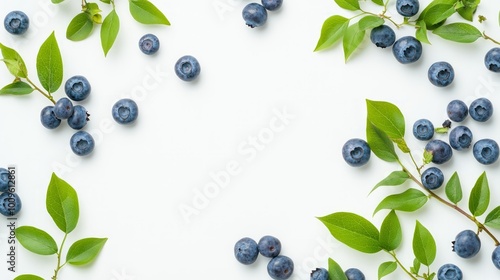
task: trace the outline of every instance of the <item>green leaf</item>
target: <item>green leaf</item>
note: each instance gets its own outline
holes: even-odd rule
[[[423,156],[423,161],[424,165],[428,164],[432,162],[433,156],[432,152],[428,151],[424,149]]]
[[[111,0],[99,0],[104,3],[109,4],[111,3]]]
[[[423,43],[430,44],[430,42],[427,35],[427,26],[425,22],[426,21],[420,20],[422,21],[417,21],[417,26],[415,35],[416,39]]]
[[[72,41],[80,41],[85,39],[89,37],[93,29],[94,24],[90,17],[88,13],[83,13],[83,12],[78,14],[72,19],[67,28],[66,33],[66,38]]]
[[[445,192],[447,197],[452,203],[456,204],[461,201],[462,197],[463,197],[461,183],[457,172],[454,172],[453,174],[448,181],[445,187]]]
[[[397,268],[397,263],[394,261],[389,261],[381,264],[380,265],[378,269],[378,280],[379,280],[385,276],[386,276],[394,272]]]
[[[3,57],[2,61],[6,64],[7,68],[12,75],[18,78],[26,78],[28,74],[28,72],[25,64],[22,58],[17,51],[8,47],[7,47],[0,43],[0,49]]]
[[[398,148],[404,153],[409,153],[410,151],[409,147],[407,145],[406,140],[405,142],[404,138],[396,138],[391,140],[397,144]]]
[[[482,37],[482,33],[474,26],[467,23],[455,22],[457,23],[453,23],[441,26],[432,31],[433,33],[443,38],[444,39],[461,43],[471,43],[475,41],[479,38]]]
[[[330,257],[328,260],[328,265],[329,279],[344,280],[348,280],[348,279],[340,265],[332,259]]]
[[[20,275],[14,278],[14,280],[44,280],[43,278],[35,275],[29,274],[22,274],[24,275]]]
[[[22,81],[16,81],[0,89],[0,95],[9,95],[7,94],[14,95],[22,95],[29,94],[35,90],[28,84]]]
[[[421,264],[419,260],[416,257],[413,261],[413,266],[410,268],[412,273],[415,274],[419,274],[420,268],[421,268]]]
[[[403,171],[392,171],[388,176],[383,179],[378,183],[375,186],[372,190],[372,192],[376,189],[381,186],[398,186],[402,184],[408,180],[410,178],[407,172]]]
[[[397,139],[404,138],[405,130],[405,120],[403,115],[398,107],[391,103],[383,101],[375,101],[366,99],[368,121],[381,130],[387,134],[390,139]]]
[[[380,245],[384,250],[389,251],[395,250],[401,244],[402,236],[402,232],[401,225],[397,216],[396,212],[392,209],[383,221],[380,230]]]
[[[379,242],[379,231],[370,221],[356,214],[347,212],[339,212],[318,218],[329,230],[333,237],[337,239],[337,240],[354,249],[364,253],[375,253],[380,251],[381,249]]]
[[[376,156],[385,161],[390,162],[394,162],[398,161],[398,157],[395,151],[393,142],[389,138],[386,133],[376,127],[370,122],[367,120],[366,134],[367,138],[367,142],[371,150]]]
[[[490,191],[488,182],[487,177],[484,171],[477,180],[474,186],[471,191],[469,199],[469,209],[472,215],[476,217],[482,215],[487,209],[489,205],[490,199]]]
[[[437,4],[430,7],[426,12],[423,18],[423,21],[428,25],[435,25],[447,19],[451,16],[456,12],[453,4],[445,3],[441,4]]]
[[[50,93],[55,92],[60,86],[62,82],[63,76],[63,64],[61,55],[54,31],[51,34],[42,45],[39,50],[37,57],[37,61],[36,66],[38,75],[40,82],[45,89]]]
[[[65,0],[51,0],[51,2],[55,4],[61,3]]]
[[[500,206],[498,206],[490,212],[486,217],[485,221],[485,225],[490,227],[500,229]]]
[[[46,207],[48,212],[60,230],[66,233],[70,233],[77,225],[79,217],[79,205],[77,193],[68,183],[61,179],[54,173],[53,173],[48,187],[46,201]]]
[[[166,17],[155,5],[150,2],[146,0],[129,0],[129,9],[132,16],[136,21],[145,24],[155,24],[170,25],[170,23]]]
[[[372,0],[372,2],[378,5],[383,6],[384,4],[383,0]]]
[[[374,28],[380,26],[384,24],[384,20],[378,16],[368,15],[366,16],[365,16],[359,20],[359,28],[362,30],[366,30]]]
[[[435,259],[436,255],[436,244],[434,239],[430,232],[417,220],[414,233],[412,245],[413,245],[413,251],[415,256],[419,262],[427,266],[431,265]]]
[[[120,23],[118,15],[114,8],[105,18],[101,28],[101,44],[105,55],[105,57],[113,45],[117,36],[119,31]]]
[[[424,193],[414,188],[410,188],[405,191],[401,193],[388,196],[381,201],[375,209],[374,214],[383,209],[387,209],[403,211],[410,212],[415,211],[421,208],[427,202],[428,198]]]
[[[461,17],[469,21],[473,21],[473,17],[476,11],[479,4],[480,4],[480,0],[463,0],[459,2],[462,3],[462,7],[457,8],[457,12],[459,13]]]
[[[343,37],[343,42],[344,58],[346,62],[348,59],[352,54],[359,46],[363,40],[365,36],[366,31],[361,29],[360,30],[359,23],[358,21],[347,28]]]
[[[339,7],[340,7],[347,10],[355,11],[360,9],[360,6],[358,0],[335,0],[335,1]]]
[[[427,30],[433,30],[438,27],[444,24],[446,20],[444,20],[440,22],[433,25],[426,21],[425,18],[432,19],[433,17],[434,16],[427,17],[427,13],[430,9],[432,13],[432,11],[433,7],[437,5],[455,5],[457,2],[457,0],[434,0],[428,4],[421,12],[416,22],[421,21],[425,21]]]
[[[339,15],[333,15],[324,21],[323,26],[322,24],[321,34],[314,51],[318,51],[326,49],[330,47],[341,38],[343,37],[347,28],[349,24],[349,19]]]
[[[20,244],[26,249],[36,254],[43,255],[52,255],[57,253],[58,247],[55,241],[49,234],[42,230],[31,226],[20,226],[15,231],[16,237]]]
[[[89,263],[93,261],[98,255],[105,244],[108,238],[86,238],[77,241],[73,243],[69,249],[66,257],[66,261],[70,264],[75,265],[84,265]]]

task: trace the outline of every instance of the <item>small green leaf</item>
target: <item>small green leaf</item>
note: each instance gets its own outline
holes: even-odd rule
[[[444,39],[461,43],[471,43],[475,41],[479,38],[482,37],[482,33],[478,29],[472,25],[467,23],[455,22],[457,23],[453,23],[441,26],[432,31],[433,33],[443,38]]]
[[[391,140],[397,144],[398,148],[404,153],[409,153],[410,151],[409,147],[408,147],[404,138],[396,138]]]
[[[473,21],[473,17],[476,11],[479,4],[480,4],[480,0],[463,0],[458,3],[462,3],[461,7],[456,7],[457,12],[459,13],[461,17],[469,21]]]
[[[37,62],[36,64],[37,72],[40,82],[45,89],[50,93],[55,92],[60,86],[62,82],[63,76],[63,64],[61,55],[54,31],[51,34],[42,45],[39,50],[37,57]]]
[[[375,186],[372,190],[372,192],[376,189],[381,186],[398,186],[402,184],[408,180],[410,178],[407,172],[403,171],[392,171],[387,177],[383,179],[378,183]]]
[[[94,25],[88,13],[79,13],[72,19],[67,28],[66,33],[66,38],[72,41],[80,41],[85,39],[89,37],[93,29]]]
[[[35,275],[29,274],[22,274],[24,275],[20,275],[14,278],[14,280],[44,280],[43,278]]]
[[[120,23],[118,15],[114,8],[105,18],[101,28],[101,44],[105,55],[105,57],[113,45],[117,36],[119,31]]]
[[[16,81],[0,89],[0,95],[23,95],[32,93],[34,90],[30,85],[25,82],[21,81]]]
[[[433,30],[438,27],[444,24],[446,20],[444,20],[438,23],[433,25],[428,22],[424,18],[431,19],[434,17],[432,16],[427,17],[427,13],[428,11],[433,9],[434,6],[439,5],[452,5],[452,6],[456,4],[457,0],[433,0],[422,10],[416,22],[421,21],[426,21],[425,24],[426,22],[426,28],[429,30]]]
[[[367,142],[371,150],[376,156],[385,161],[390,162],[394,162],[398,161],[398,157],[395,151],[393,142],[389,138],[384,132],[376,127],[370,122],[367,120],[366,134],[367,138]]]
[[[368,16],[365,16],[359,20],[359,27],[361,30],[365,30],[372,29],[376,27],[380,26],[384,24],[384,20],[380,17],[371,15],[366,15]]]
[[[404,117],[399,108],[395,105],[391,103],[383,101],[375,101],[366,99],[368,121],[388,135],[390,139],[399,139],[404,138],[405,130],[405,121]]]
[[[318,51],[326,49],[330,47],[341,38],[343,37],[347,28],[349,24],[349,19],[339,15],[333,15],[324,21],[323,26],[322,24],[321,34],[314,51]]]
[[[46,201],[46,207],[48,212],[60,230],[66,233],[70,233],[77,225],[79,217],[79,205],[77,193],[68,183],[61,179],[54,173],[53,173],[48,187]]]
[[[359,46],[363,40],[365,36],[366,31],[361,29],[360,30],[359,22],[356,22],[347,28],[344,35],[343,40],[343,41],[344,58],[346,62],[348,59]]]
[[[383,6],[384,4],[383,0],[372,0],[372,2],[378,5]]]
[[[155,24],[170,25],[170,23],[163,13],[153,4],[146,0],[129,0],[129,9],[132,16],[136,21],[145,24]]]
[[[469,199],[469,209],[472,215],[476,217],[482,215],[487,209],[489,205],[490,199],[490,191],[488,182],[487,177],[484,171],[477,180],[474,186],[471,191]]]
[[[16,237],[21,245],[28,250],[36,254],[43,255],[52,255],[57,253],[58,247],[55,241],[49,234],[42,230],[31,226],[22,226],[15,229]]]
[[[378,268],[378,280],[394,272],[397,268],[397,263],[394,261],[390,261],[380,264],[380,266]]]
[[[436,255],[436,244],[434,239],[430,232],[417,220],[414,233],[413,240],[413,251],[415,256],[419,262],[427,266],[431,265],[435,259]]]
[[[0,43],[0,49],[3,57],[2,61],[6,64],[7,68],[12,75],[18,78],[26,78],[28,74],[28,72],[25,64],[22,58],[17,51],[8,47],[7,47]]]
[[[432,162],[433,156],[432,152],[428,151],[424,149],[423,156],[423,163],[424,165],[428,164]]]
[[[402,236],[402,232],[401,225],[397,216],[396,212],[392,209],[383,221],[380,230],[380,245],[384,250],[389,251],[395,250],[401,244]]]
[[[328,265],[329,279],[344,280],[348,280],[347,276],[345,275],[344,271],[338,263],[333,260],[334,259],[329,258],[328,261]]]
[[[447,197],[452,203],[456,204],[461,201],[462,197],[463,197],[461,183],[457,172],[454,172],[448,181],[445,187],[445,192]]]
[[[111,0],[99,0],[104,3],[109,4],[111,3]]]
[[[61,3],[65,0],[51,0],[51,2],[55,4]]]
[[[375,253],[380,251],[381,249],[379,242],[379,231],[370,221],[356,214],[347,212],[339,212],[318,218],[329,230],[333,237],[348,246],[363,253]]]
[[[359,1],[357,0],[335,0],[335,1],[339,7],[340,7],[347,10],[355,11],[360,9]]]
[[[438,127],[434,129],[435,133],[441,134],[445,134],[449,132],[450,128],[448,127]]]
[[[427,27],[425,21],[421,20],[422,21],[417,21],[417,26],[415,36],[417,40],[423,43],[430,44],[430,42],[427,35]]]
[[[105,244],[108,238],[86,238],[77,241],[71,245],[69,249],[66,257],[66,261],[70,264],[75,265],[84,265],[89,263],[93,261],[98,255]]]
[[[413,262],[413,266],[411,268],[412,273],[415,274],[419,274],[419,272],[421,267],[421,263],[416,257]]]
[[[423,21],[428,25],[435,25],[447,19],[451,16],[456,12],[453,4],[443,3],[445,4],[437,4],[430,7],[425,14],[423,18]]]
[[[414,188],[410,188],[405,191],[401,193],[388,196],[381,201],[375,209],[374,214],[383,209],[388,209],[408,212],[412,212],[417,210],[421,208],[427,202],[428,198],[424,193]]]
[[[490,227],[500,229],[500,206],[498,206],[490,212],[486,217],[485,221],[485,225]]]

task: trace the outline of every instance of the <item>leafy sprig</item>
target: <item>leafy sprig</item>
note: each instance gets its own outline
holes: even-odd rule
[[[53,173],[48,187],[46,198],[46,209],[56,225],[64,234],[59,246],[50,234],[43,230],[32,226],[21,226],[16,229],[16,236],[20,244],[27,250],[39,255],[55,255],[57,258],[57,264],[51,279],[56,280],[61,269],[67,264],[78,266],[85,265],[91,263],[99,254],[106,242],[108,238],[98,238],[94,237],[84,238],[76,241],[68,248],[64,262],[63,259],[63,249],[69,234],[77,227],[79,216],[79,202],[76,190],[65,181]],[[23,274],[13,279],[16,280],[36,280],[44,278],[31,274]]]

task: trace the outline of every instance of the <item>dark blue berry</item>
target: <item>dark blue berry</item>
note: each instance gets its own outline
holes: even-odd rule
[[[277,10],[282,6],[283,0],[261,0],[262,5],[268,10],[270,11],[274,11]]]
[[[424,149],[428,152],[432,154],[432,162],[436,164],[442,164],[450,160],[453,154],[451,146],[447,143],[441,140],[437,139],[429,141],[426,145]]]
[[[53,110],[56,117],[60,119],[68,119],[73,113],[73,104],[71,100],[65,97],[63,97],[58,100],[54,106]]]
[[[42,110],[40,114],[40,119],[43,126],[49,129],[53,129],[58,127],[61,123],[61,119],[60,119],[55,116],[54,110],[54,106],[47,106],[42,109]]]
[[[234,254],[236,259],[241,263],[246,265],[251,264],[255,262],[259,254],[258,245],[255,240],[252,239],[248,237],[244,237],[236,242],[234,248]]]
[[[500,246],[496,246],[492,253],[492,254],[491,258],[494,265],[497,269],[500,269]]]
[[[310,280],[330,280],[329,273],[327,269],[323,268],[317,268],[313,270],[310,275]]]
[[[451,120],[455,122],[462,122],[468,115],[468,106],[463,101],[459,100],[451,100],[447,106],[447,114],[450,119]]]
[[[0,214],[1,214],[8,217],[8,216],[12,216],[16,215],[20,211],[22,207],[22,203],[20,198],[18,194],[16,193],[7,192],[3,192],[0,196]]]
[[[365,280],[365,276],[364,275],[359,269],[355,268],[350,268],[345,271],[345,274],[348,280]]]
[[[469,107],[469,115],[475,120],[479,122],[485,122],[490,119],[493,113],[493,107],[492,103],[489,99],[482,97],[472,101]]]
[[[433,190],[438,188],[441,187],[444,181],[444,176],[442,172],[439,168],[435,167],[430,167],[423,172],[421,176],[421,181],[424,187],[428,189]]]
[[[396,9],[399,14],[405,17],[411,17],[417,14],[419,10],[419,1],[417,0],[397,0],[396,3]]]
[[[429,140],[433,137],[434,133],[434,127],[432,123],[432,122],[427,119],[419,119],[414,123],[413,128],[413,135],[419,140],[425,140],[423,141]]]
[[[488,70],[495,72],[500,72],[500,47],[496,47],[491,49],[486,53],[484,60],[485,65]]]
[[[404,36],[395,41],[392,47],[392,51],[397,61],[403,64],[407,64],[415,62],[421,57],[422,53],[422,46],[421,42],[416,39],[415,37],[411,36]]]
[[[4,20],[4,26],[6,30],[10,33],[14,35],[20,35],[25,33],[29,27],[29,19],[27,15],[23,12],[21,11],[12,11],[7,14]]]
[[[201,68],[199,63],[197,59],[190,55],[186,55],[179,58],[175,65],[175,72],[176,74],[181,80],[186,81],[191,81],[198,77],[201,71]]]
[[[441,61],[433,63],[429,68],[428,71],[428,78],[430,82],[434,85],[438,87],[445,87],[449,85],[453,82],[455,74],[454,71],[453,67],[447,62]]]
[[[450,146],[456,150],[461,150],[468,149],[472,143],[473,135],[471,131],[468,127],[464,126],[457,126],[450,131],[449,136],[449,140]]]
[[[82,101],[88,97],[91,91],[91,86],[88,80],[83,76],[79,75],[75,75],[67,80],[65,83],[65,92],[66,94],[71,100],[76,101]]]
[[[350,165],[354,167],[358,167],[363,165],[367,163],[370,158],[371,150],[367,142],[358,138],[354,138],[349,140],[343,145],[342,150],[342,154],[345,161]]]
[[[89,115],[87,111],[83,106],[79,105],[75,105],[73,114],[69,117],[67,121],[69,126],[74,129],[78,130],[83,128],[87,123],[89,120]]]
[[[90,154],[94,149],[95,143],[93,138],[88,132],[84,131],[79,131],[75,133],[74,133],[70,139],[70,146],[72,150],[76,155],[83,156]]]
[[[292,275],[294,268],[294,263],[289,257],[281,255],[278,255],[270,260],[267,266],[267,270],[270,277],[276,280],[282,280],[287,279]]]
[[[473,154],[475,158],[478,162],[482,164],[487,165],[491,164],[497,161],[499,157],[499,146],[495,140],[489,139],[482,139],[478,141],[473,145]]]
[[[160,42],[157,36],[156,36],[152,34],[145,34],[140,38],[139,43],[139,47],[142,52],[147,55],[151,55],[155,53],[159,50],[160,46]]]
[[[266,257],[270,257],[272,258],[278,256],[281,250],[281,243],[279,239],[273,236],[266,235],[261,238],[258,243],[258,247],[260,254]]]
[[[463,258],[471,258],[475,256],[479,251],[481,247],[481,242],[478,236],[474,231],[470,230],[464,230],[458,234],[453,242],[453,251],[459,256]]]
[[[463,279],[463,275],[461,269],[457,266],[453,264],[448,263],[441,266],[438,270],[437,274],[438,280],[461,280]]]
[[[9,180],[10,174],[8,170],[4,168],[0,168],[0,192],[7,192],[9,189]]]
[[[393,45],[395,41],[396,37],[395,33],[393,29],[387,25],[382,25],[372,29],[370,33],[370,39],[372,43],[381,48],[385,48]]]
[[[115,121],[121,124],[128,124],[133,122],[137,119],[138,115],[138,106],[135,101],[131,100],[133,99],[124,98],[117,101],[112,108],[112,115]]]
[[[245,22],[249,27],[253,28],[261,26],[265,24],[267,20],[267,12],[266,8],[262,5],[257,3],[249,3],[244,7],[242,12],[242,16]]]

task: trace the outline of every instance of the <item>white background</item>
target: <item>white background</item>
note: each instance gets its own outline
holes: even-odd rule
[[[68,237],[67,246],[77,239],[92,236],[110,238],[96,261],[87,267],[64,266],[58,279],[142,280],[147,279],[271,279],[266,272],[267,259],[261,257],[251,266],[240,265],[233,257],[233,244],[244,235],[256,239],[269,233],[282,241],[282,253],[295,261],[294,279],[308,279],[311,269],[327,265],[327,257],[335,259],[343,268],[358,267],[371,279],[376,279],[378,264],[391,259],[384,253],[369,255],[359,253],[336,241],[316,218],[338,211],[356,212],[379,226],[386,212],[371,215],[381,198],[406,188],[382,188],[368,196],[373,186],[398,166],[383,162],[374,156],[366,166],[358,168],[349,167],[341,157],[341,146],[351,137],[363,138],[366,116],[365,99],[384,100],[396,104],[406,117],[407,141],[417,158],[426,143],[414,140],[410,127],[418,118],[428,118],[439,126],[446,118],[446,104],[453,99],[461,99],[468,103],[483,95],[499,105],[499,75],[486,70],[483,63],[485,52],[496,45],[482,39],[473,44],[457,44],[429,35],[432,45],[424,45],[423,56],[416,64],[402,65],[395,60],[390,49],[375,48],[367,38],[346,64],[340,44],[325,52],[313,53],[324,20],[333,14],[355,15],[339,8],[330,0],[286,1],[280,11],[269,13],[267,25],[257,29],[247,28],[241,17],[241,10],[248,1],[230,0],[153,1],[171,21],[171,26],[145,26],[135,22],[129,14],[126,1],[117,1],[117,11],[121,20],[121,29],[117,40],[106,58],[102,55],[98,27],[86,41],[74,43],[65,39],[65,27],[80,8],[79,1],[68,1],[57,6],[46,0],[0,1],[0,11],[22,10],[31,17],[31,27],[25,36],[15,37],[1,29],[0,42],[17,50],[28,65],[30,77],[37,82],[35,65],[38,48],[54,30],[64,59],[64,80],[78,74],[86,76],[92,85],[91,97],[82,103],[92,116],[85,130],[94,134],[97,144],[91,156],[80,158],[71,153],[69,140],[74,131],[65,124],[52,132],[40,125],[39,112],[49,101],[37,93],[22,97],[4,96],[0,97],[0,165],[6,167],[13,164],[18,168],[18,192],[24,204],[17,221],[18,225],[32,225],[46,230],[59,242],[63,236],[45,210],[45,195],[52,171],[69,183],[78,191],[81,210],[79,225]],[[433,232],[438,248],[437,258],[431,269],[436,272],[440,265],[450,262],[460,265],[467,279],[499,279],[500,273],[489,261],[494,242],[481,233],[482,251],[472,260],[462,260],[451,251],[451,242],[460,230],[474,229],[474,224],[433,200],[416,213],[399,213],[405,235],[398,255],[408,268],[413,260],[411,240],[416,219]],[[492,194],[491,209],[500,204],[500,176],[498,163],[491,166],[480,166],[469,152],[456,152],[448,164],[441,166],[447,179],[456,169],[460,176],[465,195],[460,207],[467,209],[468,192],[481,172],[487,171]],[[55,257],[34,255],[18,245],[17,273],[33,273],[49,279],[56,263]],[[113,103],[123,97],[133,97],[140,106],[139,118],[132,127],[115,124],[110,113]],[[434,61],[449,61],[456,70],[456,79],[449,88],[436,88],[427,80],[427,69]],[[202,70],[198,81],[186,83],[176,77],[173,68],[176,60],[185,53],[198,57]],[[498,7],[493,1],[483,1],[477,11],[489,19],[478,28],[499,40]],[[469,118],[464,122],[473,130],[475,140],[487,137],[500,140],[497,114],[489,121],[480,125]],[[155,33],[162,43],[157,55],[147,56],[139,51],[137,42],[144,33]],[[11,279],[18,275],[7,271],[6,256],[7,227],[3,225],[0,229],[0,279]],[[10,84],[12,78],[3,65],[0,69],[0,85]],[[223,187],[213,188],[215,179],[232,170]],[[412,27],[397,29],[397,37],[413,34]],[[408,278],[399,269],[385,279]],[[361,3],[365,9],[377,12],[381,10],[367,2]],[[389,9],[396,21],[401,21],[391,2]],[[59,98],[65,95],[62,87],[54,95]],[[179,210],[189,208],[194,211],[188,216]],[[284,113],[289,115],[284,123],[278,116]],[[106,15],[109,10],[105,4],[100,4]]]

